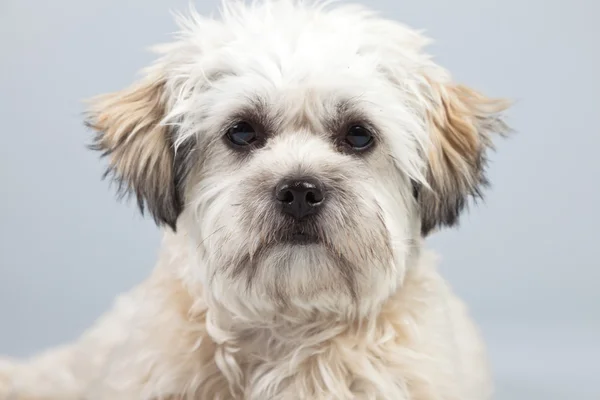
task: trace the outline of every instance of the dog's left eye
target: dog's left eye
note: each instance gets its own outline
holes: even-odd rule
[[[371,146],[374,140],[373,136],[370,131],[366,128],[359,125],[355,125],[350,128],[347,133],[345,140],[346,144],[350,146],[354,150],[365,150]]]
[[[257,139],[257,133],[251,124],[242,121],[237,123],[229,128],[226,134],[227,139],[232,143],[237,146],[247,146],[253,144]]]

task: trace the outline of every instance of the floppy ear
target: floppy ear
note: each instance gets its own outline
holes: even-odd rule
[[[165,224],[175,230],[177,220],[183,206],[178,190],[174,168],[174,153],[172,135],[169,128],[160,123],[166,114],[166,103],[165,84],[161,78],[148,76],[145,80],[121,91],[99,96],[91,100],[86,124],[97,132],[92,149],[100,151],[109,158],[109,166],[104,176],[111,176],[118,185],[118,192],[121,196],[129,194],[135,195],[142,214],[146,208],[159,225]]]
[[[429,83],[431,105],[427,114],[432,146],[427,155],[427,184],[417,189],[417,196],[422,215],[422,232],[424,236],[437,227],[457,225],[459,215],[467,203],[469,197],[476,199],[482,197],[482,190],[488,183],[485,175],[486,159],[486,152],[493,147],[492,138],[494,134],[505,135],[509,129],[502,119],[501,113],[509,107],[510,103],[505,100],[489,98],[465,86],[449,84]]]

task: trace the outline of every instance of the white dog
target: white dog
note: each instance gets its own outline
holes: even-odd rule
[[[193,13],[179,19],[180,31],[173,43],[159,47],[160,57],[145,73],[140,82],[120,92],[103,95],[91,102],[88,123],[97,132],[94,147],[109,158],[109,174],[118,182],[121,194],[131,193],[165,230],[161,256],[151,277],[126,295],[78,341],[26,361],[5,361],[0,367],[0,393],[10,399],[149,399],[244,399],[248,400],[297,399],[481,400],[490,398],[490,380],[484,348],[463,304],[454,296],[436,270],[434,257],[423,248],[424,238],[435,228],[454,225],[470,197],[478,197],[486,183],[484,169],[492,135],[508,131],[500,114],[508,107],[507,101],[491,99],[456,83],[421,50],[428,41],[412,30],[359,7],[289,0],[265,0],[249,4],[225,2],[220,20],[205,18]]]

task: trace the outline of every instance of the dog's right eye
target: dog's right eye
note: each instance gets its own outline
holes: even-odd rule
[[[229,128],[226,134],[227,139],[233,144],[240,147],[252,145],[257,139],[257,133],[253,126],[246,122],[242,121],[237,123]]]

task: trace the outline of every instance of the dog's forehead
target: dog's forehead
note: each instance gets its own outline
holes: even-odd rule
[[[335,116],[341,103],[386,127],[410,124],[414,125],[412,98],[421,78],[418,71],[429,62],[427,55],[420,51],[428,41],[418,33],[400,24],[386,20],[360,8],[340,7],[329,10],[294,1],[263,2],[261,6],[244,6],[238,3],[240,8],[224,14],[221,20],[209,20],[198,17],[184,24],[179,43],[170,48],[167,71],[174,107],[167,119],[184,125],[178,140],[182,141],[199,130],[217,135],[223,127],[240,118],[239,112],[260,105],[261,116],[280,127],[279,119],[292,119],[302,123],[311,122],[310,128],[314,128]],[[390,67],[396,80],[390,81]],[[403,86],[398,91],[398,81]]]
[[[232,75],[249,77],[254,75],[267,81],[275,88],[286,89],[300,86],[307,87],[314,87],[333,86],[337,83],[341,85],[346,85],[350,82],[373,75],[377,69],[377,58],[370,54],[361,54],[356,45],[345,43],[334,34],[321,37],[309,32],[305,35],[299,35],[293,40],[288,41],[274,33],[270,35],[266,32],[259,35],[234,42],[220,50],[222,56],[219,60],[224,60],[222,68],[230,71]]]
[[[358,6],[338,6],[330,9],[318,4],[323,2],[269,1],[250,5],[234,2],[227,6],[220,20],[201,20],[185,24],[186,34],[181,37],[191,45],[185,64],[189,65],[198,63],[196,71],[200,71],[207,76],[228,74],[241,75],[255,73],[264,77],[276,86],[280,84],[305,84],[309,79],[318,83],[357,79],[372,75],[384,60],[400,55],[398,62],[409,68],[412,63],[423,61],[420,52],[427,39],[408,27],[380,18],[375,14]]]

